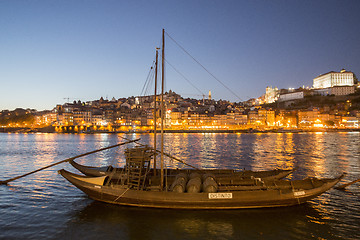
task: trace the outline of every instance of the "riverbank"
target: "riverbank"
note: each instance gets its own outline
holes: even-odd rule
[[[38,133],[36,132],[43,133],[55,133],[55,127],[51,126],[47,126],[47,127],[38,128],[20,127],[5,127],[7,128],[2,127],[0,128],[0,132],[7,133]]]
[[[196,130],[192,129],[184,130],[176,130],[168,129],[164,130],[164,133],[290,133],[313,132],[360,132],[360,128],[319,128],[285,129],[279,129],[281,128],[273,129],[258,129],[251,128],[247,129],[234,129],[232,130],[228,129],[206,130]],[[120,133],[153,133],[153,130],[147,131],[143,131],[139,130],[133,131],[115,131],[99,130],[77,131],[72,130],[57,132],[54,126],[48,126],[47,127],[37,128],[23,128],[19,127],[5,128],[0,128],[0,132],[7,133],[79,133],[88,134],[107,133],[111,133],[115,134]],[[160,133],[159,129],[157,132]]]

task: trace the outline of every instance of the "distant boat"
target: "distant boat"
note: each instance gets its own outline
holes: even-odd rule
[[[161,89],[161,134],[160,169],[156,168],[156,156],[159,152],[156,148],[156,125],[154,125],[154,147],[143,146],[125,149],[126,164],[123,168],[119,168],[112,171],[111,167],[95,168],[79,165],[72,160],[71,164],[85,174],[85,176],[72,173],[63,169],[58,172],[71,183],[85,193],[94,200],[115,204],[130,206],[160,208],[189,209],[229,209],[275,207],[289,206],[301,204],[318,196],[336,185],[343,176],[330,179],[309,178],[291,181],[276,179],[283,175],[285,176],[294,170],[278,170],[258,172],[238,172],[230,169],[212,170],[192,170],[164,169],[164,155],[169,156],[163,152],[163,125],[164,114],[163,87]],[[162,86],[164,86],[164,52],[165,42],[163,29],[162,39]],[[158,49],[156,52],[155,85],[157,80],[157,69]],[[158,98],[155,91],[154,99]]]

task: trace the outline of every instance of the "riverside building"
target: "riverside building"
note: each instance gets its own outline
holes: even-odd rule
[[[354,73],[349,71],[344,70],[343,68],[340,72],[336,72],[332,71],[321,75],[313,79],[313,87],[316,89],[322,89],[335,87],[342,86],[354,86],[355,83],[354,78]]]

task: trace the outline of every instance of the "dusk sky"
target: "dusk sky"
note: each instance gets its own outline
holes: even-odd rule
[[[52,0],[0,0],[0,81],[1,85],[0,110],[20,108],[33,108],[38,110],[51,109],[60,104],[75,100],[88,101],[103,98],[120,98],[140,95],[155,56],[155,48],[160,46],[162,28],[214,75],[232,91],[229,91],[177,47],[171,39],[167,38],[165,58],[172,65],[196,87],[196,89],[170,66],[166,65],[166,90],[172,90],[186,97],[199,98],[201,93],[207,94],[210,89],[215,100],[224,99],[238,102],[261,96],[267,86],[282,88],[312,86],[312,78],[330,71],[338,71],[344,68],[360,76],[360,1],[303,0],[299,1],[247,1],[213,0],[150,1],[72,0],[68,1]]]

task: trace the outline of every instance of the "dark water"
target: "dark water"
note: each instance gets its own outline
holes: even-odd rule
[[[76,172],[69,164],[62,164],[12,182],[7,185],[0,185],[0,239],[360,239],[360,183],[350,186],[347,191],[331,190],[304,205],[293,207],[249,210],[207,211],[188,211],[148,209],[116,206],[93,201],[56,173],[61,168]],[[206,168],[243,168],[255,170],[266,170],[276,168],[299,168],[289,179],[299,179],[309,176],[324,177],[334,177],[344,172],[348,173],[342,184],[360,177],[360,133],[318,133],[282,134],[270,133],[267,134],[165,134],[166,145],[165,150],[191,164]],[[121,142],[123,136],[133,139],[141,137],[143,143],[152,143],[150,135],[115,135],[101,134],[97,135],[45,134],[0,134],[0,180],[8,179],[79,154]],[[111,164],[115,165],[124,163],[123,151],[125,146],[77,159],[79,163],[96,166]],[[182,166],[176,162],[166,162],[167,166]]]

